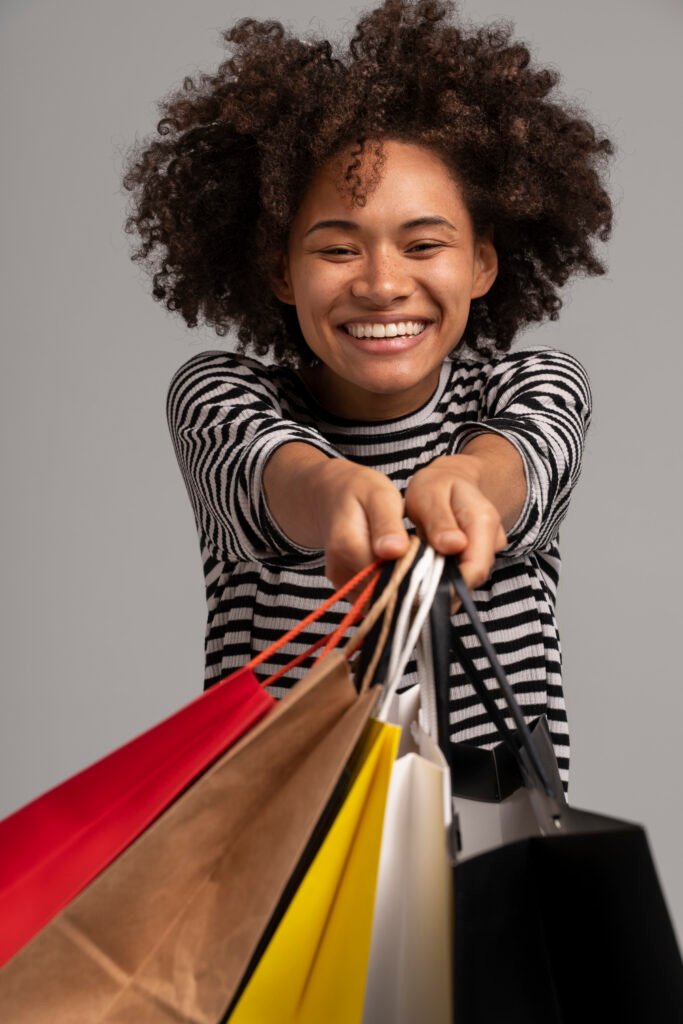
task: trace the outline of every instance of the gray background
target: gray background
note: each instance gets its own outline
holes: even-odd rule
[[[2,346],[1,386],[2,445],[0,814],[6,814],[182,705],[202,689],[205,610],[202,572],[194,520],[167,431],[164,396],[173,371],[193,353],[227,344],[207,330],[193,332],[152,300],[147,278],[130,262],[122,226],[127,198],[119,184],[124,147],[154,129],[157,100],[186,74],[215,69],[225,54],[218,31],[243,16],[279,17],[275,1],[170,3],[166,0],[62,0],[58,3],[5,1],[0,7],[0,166]],[[677,642],[680,635],[680,460],[682,165],[680,115],[683,8],[677,0],[517,0],[470,0],[461,8],[472,21],[508,16],[540,60],[562,72],[561,92],[578,100],[619,146],[609,185],[617,208],[613,240],[607,245],[608,276],[571,282],[559,321],[529,330],[519,339],[574,351],[590,372],[595,408],[580,481],[561,532],[563,569],[558,606],[572,747],[570,802],[645,824],[679,937],[683,932],[681,754],[683,704]],[[288,3],[285,20],[300,30],[339,36],[363,8],[335,3]]]

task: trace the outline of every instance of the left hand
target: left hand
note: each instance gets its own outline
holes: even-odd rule
[[[439,457],[415,473],[409,482],[405,494],[405,513],[415,525],[418,535],[439,553],[445,555],[457,554],[459,568],[470,591],[482,585],[490,576],[497,552],[507,546],[507,539],[497,507],[481,492],[479,485],[479,468],[476,456],[461,454]],[[451,615],[461,603],[454,598]]]

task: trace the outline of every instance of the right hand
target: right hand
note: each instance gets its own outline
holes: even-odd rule
[[[396,560],[406,553],[409,543],[409,536],[403,523],[404,513],[404,501],[398,489],[386,475],[376,470],[342,459],[331,459],[326,463],[319,463],[312,467],[312,492],[315,496],[316,512],[326,557],[325,573],[337,590],[362,569],[377,559]],[[352,603],[368,582],[367,578],[345,598]]]

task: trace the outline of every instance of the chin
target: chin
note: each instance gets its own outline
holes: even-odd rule
[[[398,359],[393,366],[385,364],[381,365],[366,365],[361,380],[359,375],[354,376],[354,382],[360,387],[370,387],[374,390],[383,391],[388,393],[399,390],[405,390],[419,384],[429,373],[433,372],[433,368],[416,367],[415,365],[400,365]]]

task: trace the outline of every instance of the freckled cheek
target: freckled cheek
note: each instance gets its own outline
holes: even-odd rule
[[[348,295],[348,289],[344,282],[335,281],[335,282],[326,281],[318,284],[315,288],[308,291],[307,297],[309,310],[315,319],[334,319],[338,316],[342,303]]]

